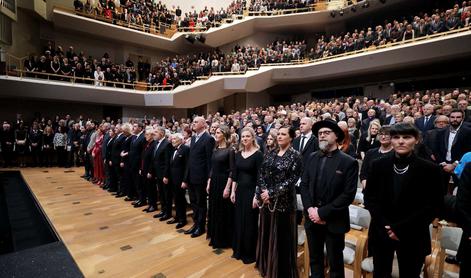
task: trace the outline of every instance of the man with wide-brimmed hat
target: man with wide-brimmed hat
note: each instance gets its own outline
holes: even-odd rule
[[[325,120],[314,123],[313,134],[317,136],[319,141],[319,151],[312,154],[305,167],[300,186],[302,199],[306,217],[305,226],[308,239],[310,256],[311,277],[324,277],[324,245],[326,246],[331,278],[344,277],[343,254],[345,234],[350,229],[349,214],[348,206],[352,203],[356,192],[358,175],[358,164],[356,160],[339,150],[338,145],[344,138],[344,134],[336,122],[329,120]]]

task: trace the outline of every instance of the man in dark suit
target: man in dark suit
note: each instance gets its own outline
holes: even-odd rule
[[[417,128],[421,131],[422,136],[424,137],[427,135],[427,131],[433,129],[434,127],[434,122],[436,117],[437,116],[433,115],[434,111],[434,106],[431,104],[426,104],[423,108],[423,114],[425,115],[415,120],[415,124]]]
[[[197,237],[201,235],[205,232],[206,217],[207,211],[207,205],[206,186],[211,167],[211,158],[215,143],[214,139],[206,130],[207,125],[203,117],[195,117],[193,121],[193,129],[196,134],[191,137],[190,150],[188,165],[184,180],[183,186],[189,188],[190,202],[194,213],[193,214],[194,225],[184,233],[191,234],[192,237]]]
[[[390,134],[394,152],[387,156],[375,160],[371,165],[364,193],[365,205],[372,217],[369,232],[369,238],[373,244],[372,249],[373,253],[374,277],[391,277],[393,258],[396,251],[399,267],[399,276],[419,278],[425,258],[431,251],[431,241],[429,231],[429,225],[437,215],[443,199],[441,191],[439,168],[435,164],[414,155],[414,147],[419,143],[419,132],[413,124],[401,123],[391,127]]]
[[[371,121],[374,121],[372,120],[376,119],[376,110],[372,108],[370,108],[367,113],[367,117],[362,120],[361,122],[361,126],[360,130],[361,134],[367,134],[368,129]]]
[[[107,148],[111,139],[112,139],[110,135],[111,124],[107,122],[106,121],[103,125],[103,134],[104,134],[101,151],[102,151],[102,158],[106,158]],[[109,165],[108,164],[104,164],[105,179],[105,183],[104,184],[103,189],[108,190],[110,187]]]
[[[447,127],[437,132],[434,146],[429,146],[436,157],[436,160],[442,168],[442,181],[445,194],[450,177],[462,156],[467,152],[471,151],[471,128],[464,124],[463,123],[464,116],[462,111],[455,109],[450,113],[449,118],[450,125]]]
[[[458,191],[456,196],[457,200],[456,207],[460,224],[463,230],[463,234],[461,240],[459,252],[461,261],[460,268],[460,278],[471,277],[471,163],[467,163],[464,168],[463,172],[461,173],[460,180]]]
[[[149,212],[155,211],[156,203],[156,198],[148,197],[153,194],[151,187],[155,187],[155,179],[152,174],[153,160],[153,155],[156,144],[154,140],[154,132],[152,127],[147,127],[144,133],[145,139],[145,143],[143,147],[140,159],[139,168],[139,174],[141,178],[142,182],[143,189],[146,193],[145,195],[141,196],[145,202],[147,196],[149,199],[149,207],[142,211]],[[136,204],[135,207],[139,207]],[[154,209],[150,211],[149,209]]]
[[[356,160],[338,149],[338,143],[344,139],[344,133],[333,120],[324,120],[315,123],[313,127],[313,133],[318,135],[319,141],[319,150],[311,155],[304,170],[300,185],[302,200],[306,218],[305,227],[309,245],[311,271],[313,277],[324,277],[324,246],[326,247],[328,256],[327,260],[330,267],[330,277],[344,277],[343,251],[345,243],[345,233],[350,230],[349,211],[348,207],[352,202],[356,192],[358,176],[358,164]]]
[[[131,188],[133,188],[132,179],[132,173],[130,165],[129,154],[130,150],[131,142],[133,138],[132,133],[132,124],[126,123],[121,126],[123,141],[121,146],[120,155],[120,159],[119,164],[120,170],[122,174],[119,183],[119,188],[117,198],[126,196],[125,201],[134,201],[130,194]]]
[[[179,133],[173,135],[171,141],[174,150],[172,153],[170,160],[170,183],[172,187],[175,204],[176,216],[172,219],[166,223],[171,224],[177,223],[176,228],[178,229],[184,227],[187,223],[186,216],[186,212],[187,202],[185,196],[186,190],[182,188],[183,179],[187,165],[189,156],[190,148],[183,144],[183,135]]]
[[[106,144],[106,152],[104,158],[103,156],[104,161],[104,165],[108,168],[108,182],[107,180],[108,185],[104,186],[103,189],[107,190],[110,192],[114,192],[112,186],[114,185],[115,181],[114,176],[112,176],[112,164],[111,160],[112,152],[112,146],[116,137],[115,129],[113,127],[108,133],[110,135]]]
[[[160,221],[164,221],[170,219],[172,212],[172,191],[169,182],[169,171],[170,157],[172,153],[172,145],[165,137],[166,132],[164,127],[159,126],[154,129],[155,134],[154,139],[156,144],[153,155],[152,174],[156,182],[156,183],[149,192],[149,207],[148,211],[152,210],[151,206],[155,204],[155,210],[157,207],[156,203],[157,191],[154,190],[158,190],[161,207],[161,212],[155,215],[154,218],[160,218]]]
[[[123,133],[120,124],[117,124],[114,131],[115,137],[108,147],[110,154],[110,159],[108,162],[110,169],[110,192],[117,192],[117,196],[122,197],[124,196],[122,190],[122,186],[118,183],[120,182],[122,173],[120,165],[121,161],[121,154],[123,142],[125,141],[126,137]]]
[[[11,167],[13,159],[14,153],[13,149],[14,151],[15,136],[13,130],[8,122],[4,122],[2,128],[2,130],[0,130],[0,138],[1,150],[4,162],[4,167]]]
[[[131,169],[131,177],[130,182],[134,185],[129,188],[131,189],[128,197],[133,198],[137,196],[138,200],[132,203],[134,207],[141,207],[147,205],[146,197],[143,186],[143,180],[141,180],[139,173],[140,162],[141,160],[142,150],[146,141],[144,135],[144,125],[141,123],[133,124],[133,128],[134,134],[131,140],[129,154],[129,165]]]

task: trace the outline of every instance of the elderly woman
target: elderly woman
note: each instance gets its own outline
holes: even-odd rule
[[[257,258],[256,265],[262,277],[298,277],[296,265],[297,239],[296,210],[296,195],[295,186],[301,174],[302,168],[302,158],[300,154],[291,147],[291,143],[295,136],[295,132],[293,128],[285,126],[279,129],[277,139],[279,148],[275,151],[268,153],[260,169],[255,196],[253,202],[254,207],[261,206],[259,232],[257,248]]]

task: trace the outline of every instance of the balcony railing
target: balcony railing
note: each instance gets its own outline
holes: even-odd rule
[[[16,13],[16,0],[0,0],[0,4],[3,8],[4,7],[14,13]]]

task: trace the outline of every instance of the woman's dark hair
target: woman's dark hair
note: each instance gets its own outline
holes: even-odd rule
[[[391,126],[389,125],[383,125],[380,129],[378,133],[379,134],[384,134],[389,135],[391,130]]]
[[[419,137],[420,139],[420,133],[418,129],[413,125],[409,123],[399,123],[392,126],[390,130],[390,135],[391,137],[397,135],[409,135],[413,136],[418,139]]]
[[[286,128],[284,129],[288,129],[288,133],[291,139],[294,139],[296,137],[296,133],[294,128],[293,127],[288,125],[285,125],[281,127],[278,129]]]

